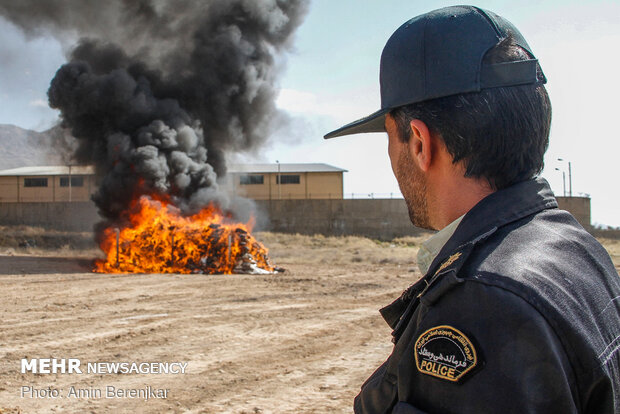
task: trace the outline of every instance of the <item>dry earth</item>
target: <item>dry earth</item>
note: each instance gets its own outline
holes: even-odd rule
[[[258,235],[271,249],[272,260],[288,270],[283,274],[261,276],[243,275],[102,275],[89,273],[89,259],[96,252],[64,249],[55,252],[26,249],[0,249],[0,309],[0,413],[82,412],[310,413],[351,412],[352,400],[362,382],[391,351],[390,330],[377,311],[420,276],[413,268],[417,239],[383,243],[361,238],[327,238],[263,233]],[[21,374],[21,358],[80,358],[83,369],[87,362],[188,362],[186,374]],[[121,389],[160,388],[169,390],[167,399],[105,398],[107,385]],[[59,390],[63,398],[32,398],[31,392],[22,397],[22,387]],[[85,390],[85,398],[68,397],[70,386]],[[102,398],[92,398],[100,388]]]
[[[0,413],[33,413],[54,412],[73,413],[174,412],[209,413],[328,413],[351,412],[352,400],[364,380],[391,351],[390,330],[377,311],[419,278],[414,259],[421,237],[383,243],[361,238],[334,238],[264,233],[257,235],[270,248],[273,261],[287,269],[286,273],[264,276],[240,275],[223,276],[181,275],[102,275],[89,273],[89,261],[97,252],[93,250],[44,250],[0,248]],[[186,374],[21,374],[21,358],[80,358],[83,369],[88,362],[188,362]],[[167,399],[106,398],[106,386],[122,389],[169,389]],[[63,398],[33,398],[28,392],[22,397],[22,387],[57,390]],[[617,266],[620,262],[620,241],[604,240]],[[85,391],[81,398],[67,396],[71,386]]]

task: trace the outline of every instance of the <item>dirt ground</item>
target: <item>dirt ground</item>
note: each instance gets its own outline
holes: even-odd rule
[[[420,276],[414,269],[417,239],[383,243],[361,238],[333,238],[270,234],[258,235],[271,250],[272,261],[288,270],[277,275],[105,275],[89,273],[89,260],[97,251],[41,251],[0,248],[0,391],[0,413],[83,412],[307,413],[351,412],[352,400],[362,383],[391,350],[390,330],[376,310],[389,303]],[[22,358],[79,358],[83,368],[90,362],[187,362],[186,374],[21,374]],[[105,398],[108,385],[120,389],[168,389],[167,398]],[[59,398],[34,398],[51,389],[59,392]],[[83,399],[69,394],[72,386],[83,391]],[[23,387],[33,387],[22,396]]]
[[[421,276],[414,265],[418,245],[426,237],[401,239],[388,243],[353,237],[339,238],[261,233],[257,236],[271,249],[272,261],[288,270],[277,275],[104,275],[90,273],[90,259],[98,253],[94,250],[73,250],[66,248],[48,251],[25,248],[0,248],[0,413],[40,413],[47,412],[80,413],[167,412],[214,413],[348,413],[361,384],[391,352],[390,330],[376,310],[390,302]],[[187,362],[186,374],[59,374],[20,373],[22,358],[79,358],[84,371],[88,362]],[[166,390],[167,398],[108,397],[107,388]],[[604,241],[618,267],[620,260],[620,241]],[[40,395],[58,392],[57,399]],[[78,395],[68,395],[72,386]]]

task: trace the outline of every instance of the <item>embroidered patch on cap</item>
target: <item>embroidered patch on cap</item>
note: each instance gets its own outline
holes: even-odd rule
[[[415,344],[415,358],[418,371],[424,374],[454,382],[458,382],[466,374],[476,367],[478,363],[478,358],[476,350],[470,339],[458,330],[450,326],[444,325],[431,328],[419,336]]]

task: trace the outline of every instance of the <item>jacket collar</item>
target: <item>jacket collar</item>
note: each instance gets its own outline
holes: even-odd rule
[[[475,241],[484,235],[488,236],[495,230],[508,224],[543,210],[551,208],[557,208],[558,204],[546,179],[540,178],[524,181],[504,189],[494,192],[483,199],[466,214],[453,235],[444,246],[431,265],[426,275],[432,275],[443,262],[463,245]]]
[[[498,228],[543,210],[558,207],[557,202],[547,181],[543,177],[518,183],[512,186],[493,193],[484,198],[465,215],[454,233],[441,250],[430,266],[428,271],[422,279],[407,289],[396,301],[380,310],[381,314],[389,325],[397,331],[396,327],[404,314],[413,298],[422,296],[442,275],[450,271],[457,271],[464,263],[476,244],[493,234]]]

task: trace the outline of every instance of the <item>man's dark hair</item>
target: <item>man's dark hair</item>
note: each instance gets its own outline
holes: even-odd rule
[[[407,143],[411,133],[409,120],[418,119],[426,123],[431,133],[440,136],[453,158],[453,164],[463,160],[466,168],[465,177],[486,178],[493,189],[498,190],[531,178],[540,173],[543,167],[543,157],[547,148],[551,119],[551,104],[545,88],[542,83],[543,75],[538,66],[538,82],[534,84],[483,89],[479,92],[454,95],[430,100],[397,108],[390,112],[396,122],[401,139]],[[510,35],[489,51],[484,57],[483,65],[510,61],[531,59],[528,53],[514,42]]]

